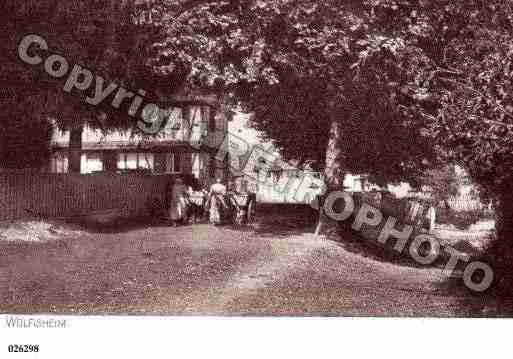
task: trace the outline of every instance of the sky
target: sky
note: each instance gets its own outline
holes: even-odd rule
[[[265,147],[269,147],[270,143],[262,141],[259,137],[261,136],[261,132],[249,127],[248,122],[250,118],[250,115],[242,112],[237,112],[232,121],[229,122],[228,130],[230,134],[240,137],[248,143],[254,145],[261,144]]]

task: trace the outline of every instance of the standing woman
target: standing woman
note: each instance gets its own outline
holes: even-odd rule
[[[221,179],[216,179],[216,183],[211,186],[208,200],[209,218],[210,223],[216,225],[221,224],[226,215],[227,210],[227,206],[224,197],[227,192],[226,186],[223,185]]]
[[[175,227],[180,222],[186,222],[187,202],[186,198],[187,194],[187,188],[184,184],[182,178],[177,178],[174,183],[171,189],[170,198],[169,217]]]

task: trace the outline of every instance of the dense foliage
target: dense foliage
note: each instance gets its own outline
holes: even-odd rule
[[[104,1],[86,0],[61,1],[57,0],[18,1],[8,0],[3,3],[0,38],[0,49],[3,55],[0,61],[0,78],[5,89],[1,93],[2,101],[11,108],[1,115],[2,127],[13,128],[12,122],[17,122],[17,136],[25,131],[26,135],[15,140],[17,144],[40,142],[48,143],[47,132],[42,131],[39,138],[33,130],[34,124],[28,123],[28,119],[38,122],[50,118],[55,119],[61,129],[81,132],[84,124],[105,130],[129,128],[135,125],[134,119],[126,115],[130,101],[123,103],[118,110],[110,105],[115,95],[115,91],[99,105],[93,106],[86,103],[85,98],[94,95],[96,82],[95,78],[86,91],[73,90],[69,93],[62,90],[68,75],[55,79],[46,73],[42,64],[35,66],[24,63],[18,56],[18,46],[22,38],[28,34],[37,34],[46,40],[49,50],[39,52],[44,59],[51,54],[58,54],[64,57],[72,68],[76,64],[90,70],[94,76],[102,76],[104,89],[112,82],[131,91],[144,89],[149,102],[159,96],[159,91],[173,91],[184,84],[185,79],[180,68],[169,69],[169,62],[153,45],[165,37],[162,27],[149,21],[144,21],[149,11],[146,2],[109,0]],[[72,147],[81,147],[80,136],[72,136]],[[33,158],[34,166],[45,162],[45,151],[41,151],[42,155],[39,160]],[[26,166],[20,146],[19,165]],[[75,156],[70,159],[74,163],[80,159]],[[25,130],[19,127],[26,122]],[[28,100],[32,106],[24,105]],[[76,164],[72,169],[77,170]]]
[[[405,179],[436,165],[451,162],[458,162],[488,194],[495,197],[499,216],[500,246],[495,250],[502,258],[497,264],[499,273],[511,263],[513,224],[513,181],[511,169],[513,157],[513,110],[511,84],[513,44],[512,1],[389,0],[333,1],[285,0],[242,0],[238,1],[205,1],[196,3],[195,20],[181,23],[192,33],[202,35],[186,40],[202,42],[209,55],[196,57],[199,79],[211,85],[222,85],[255,114],[254,125],[265,131],[289,157],[322,161],[329,181],[334,186],[340,185],[340,177],[346,172],[367,172],[382,181]]]

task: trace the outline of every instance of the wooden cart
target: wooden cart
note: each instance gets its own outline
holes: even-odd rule
[[[256,211],[256,194],[249,192],[232,192],[228,194],[228,195],[234,208],[233,215],[234,215],[233,220],[234,224],[240,225],[249,223],[253,222],[255,215]]]

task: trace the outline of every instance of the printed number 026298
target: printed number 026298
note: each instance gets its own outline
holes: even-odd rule
[[[39,345],[23,345],[11,344],[13,345],[8,345],[8,352],[39,352]]]

